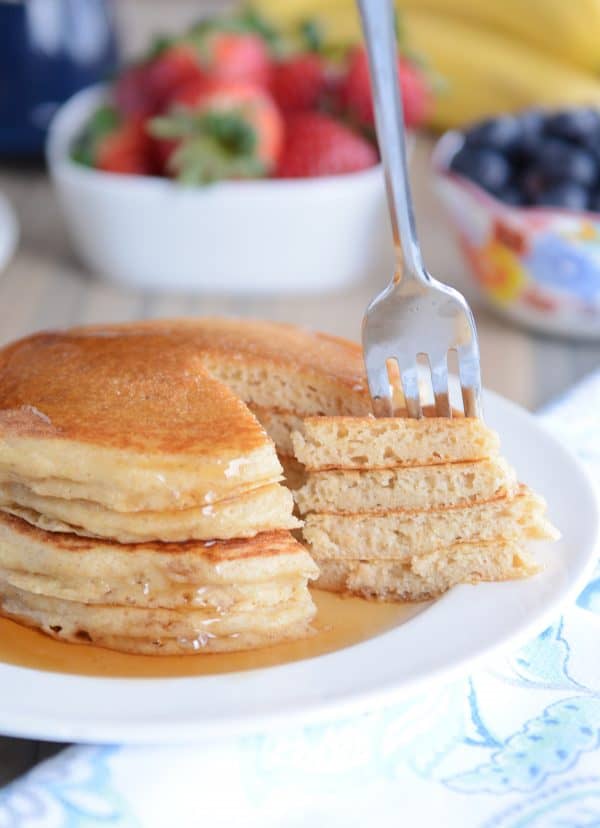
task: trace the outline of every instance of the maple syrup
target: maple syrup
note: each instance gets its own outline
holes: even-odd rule
[[[279,665],[332,652],[371,638],[403,623],[427,607],[427,603],[411,604],[372,602],[360,598],[343,596],[318,590],[311,590],[319,612],[313,624],[316,633],[307,639],[246,652],[179,656],[131,655],[85,644],[75,644],[58,641],[4,618],[0,618],[0,662],[38,670],[90,676],[140,678],[164,678],[219,674]]]

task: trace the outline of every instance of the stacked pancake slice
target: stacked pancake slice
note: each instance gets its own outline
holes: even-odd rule
[[[296,492],[297,505],[305,517],[304,538],[321,571],[318,587],[383,599],[420,600],[436,597],[458,583],[525,577],[538,569],[534,559],[525,547],[528,540],[556,538],[556,532],[545,519],[545,502],[516,480],[515,473],[499,454],[498,437],[480,420],[459,417],[444,419],[431,416],[418,420],[404,418],[340,417],[307,418],[294,438],[295,455],[308,471],[305,485]]]
[[[2,613],[65,640],[93,642],[129,652],[166,654],[245,649],[305,635],[315,611],[306,583],[318,573],[309,555],[288,531],[299,524],[292,515],[293,497],[280,483],[282,470],[271,440],[243,402],[224,384],[205,370],[202,351],[188,336],[172,337],[167,329],[137,326],[36,335],[0,351],[0,606]]]

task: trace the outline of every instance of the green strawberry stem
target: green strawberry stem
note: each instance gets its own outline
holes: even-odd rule
[[[203,19],[190,28],[187,35],[195,45],[200,45],[206,36],[216,32],[239,34],[254,34],[261,38],[273,56],[277,56],[281,50],[281,36],[277,31],[251,4],[241,9],[239,13],[229,16],[223,16]]]
[[[299,34],[305,50],[317,54],[322,54],[324,42],[322,28],[318,21],[314,19],[304,19],[299,25]]]
[[[175,141],[177,145],[168,162],[169,169],[180,182],[187,184],[206,184],[225,179],[254,178],[265,174],[265,166],[257,155],[257,136],[251,125],[245,120],[241,111],[193,113],[181,110],[168,116],[153,119],[150,123],[150,134],[162,139]]]
[[[102,106],[96,110],[88,122],[84,130],[76,140],[71,150],[71,158],[78,163],[91,167],[95,166],[98,150],[103,139],[117,129],[121,123],[121,116],[115,108],[110,106]]]

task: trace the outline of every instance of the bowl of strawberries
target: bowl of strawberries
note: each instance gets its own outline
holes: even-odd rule
[[[284,37],[252,12],[204,20],[178,37],[160,41],[142,60],[126,68],[111,85],[85,89],[62,106],[52,122],[47,143],[47,162],[74,246],[90,271],[128,286],[160,291],[274,293],[298,293],[340,289],[380,267],[390,267],[391,247],[383,180],[373,128],[373,111],[366,55],[360,47],[333,58],[319,50],[318,39],[308,26],[294,38]],[[420,68],[401,57],[399,68],[409,125],[416,125],[427,115],[429,88]]]

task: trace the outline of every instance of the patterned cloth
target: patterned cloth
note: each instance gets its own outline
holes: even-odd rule
[[[469,828],[576,828],[600,825],[600,566],[573,609],[520,651],[496,660],[491,667],[388,708],[333,723],[240,738],[231,742],[190,747],[71,747],[0,791],[0,828],[189,828],[193,826],[261,828],[304,828],[308,826],[435,826]],[[600,482],[600,375],[589,379],[543,413],[544,422],[578,453]]]

